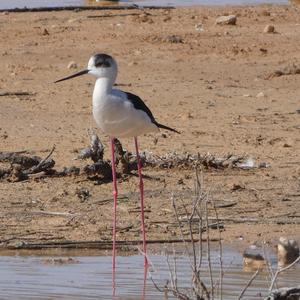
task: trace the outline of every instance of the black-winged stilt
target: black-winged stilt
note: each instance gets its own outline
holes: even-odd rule
[[[106,134],[110,136],[112,161],[113,189],[114,204],[113,211],[113,269],[115,269],[116,239],[116,220],[117,198],[118,194],[117,189],[115,160],[114,141],[115,138],[130,137],[134,137],[138,168],[141,208],[141,222],[143,242],[143,249],[145,256],[145,265],[147,265],[146,250],[146,239],[144,217],[144,195],[143,182],[141,168],[141,162],[138,147],[137,136],[154,131],[158,131],[160,128],[180,133],[174,129],[157,122],[150,110],[142,100],[136,95],[113,88],[118,72],[117,64],[114,58],[106,54],[96,54],[89,59],[88,65],[87,69],[83,70],[65,78],[55,81],[55,83],[86,74],[90,74],[96,77],[96,81],[93,93],[93,116],[99,128]]]

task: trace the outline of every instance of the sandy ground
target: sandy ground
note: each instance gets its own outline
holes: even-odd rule
[[[231,207],[219,208],[220,219],[224,219],[223,239],[229,243],[251,243],[265,240],[272,243],[281,235],[300,239],[300,166],[299,112],[300,106],[300,74],[268,78],[271,72],[300,62],[300,8],[295,6],[259,6],[255,7],[209,7],[151,10],[144,14],[140,11],[104,11],[24,13],[0,14],[0,53],[1,59],[0,90],[5,92],[28,91],[34,96],[0,97],[0,133],[1,151],[25,151],[45,157],[55,143],[56,149],[52,156],[58,169],[64,166],[84,166],[87,162],[75,160],[78,150],[89,144],[87,129],[95,126],[91,116],[91,96],[94,79],[88,76],[54,85],[53,81],[76,71],[67,67],[70,61],[76,62],[78,70],[85,67],[90,56],[98,51],[113,55],[119,62],[118,82],[124,90],[139,94],[151,109],[158,120],[181,131],[181,135],[165,132],[149,134],[140,138],[141,150],[147,150],[161,155],[175,150],[179,152],[248,155],[258,163],[267,163],[271,167],[248,170],[203,170],[205,187],[217,204],[234,203]],[[111,183],[100,184],[84,175],[55,178],[33,179],[20,182],[0,181],[1,220],[0,227],[0,238],[3,247],[20,241],[31,242],[74,240],[110,240],[112,209]],[[194,184],[194,171],[181,169],[163,170],[144,168],[146,197],[146,220],[149,239],[179,239],[178,228],[174,227],[174,217],[170,199],[172,194],[190,203]],[[118,240],[140,239],[138,179],[133,175],[119,181],[120,202],[118,213]],[[236,14],[238,19],[236,26],[215,26],[216,17],[225,14]],[[89,189],[90,197],[83,202],[75,192],[81,188]],[[262,33],[267,24],[274,24],[276,33]],[[72,215],[54,216],[40,213],[41,211],[67,213]],[[124,139],[122,144],[133,151],[133,141]],[[99,131],[101,137],[108,150],[108,138]]]

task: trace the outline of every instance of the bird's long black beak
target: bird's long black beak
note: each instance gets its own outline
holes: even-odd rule
[[[83,75],[88,73],[90,71],[87,69],[80,71],[74,74],[58,80],[53,83],[56,83],[70,79]]]

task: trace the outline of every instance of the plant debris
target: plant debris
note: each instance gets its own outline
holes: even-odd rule
[[[84,174],[88,176],[100,176],[100,180],[106,182],[112,180],[111,165],[111,160],[104,160],[104,147],[98,136],[94,132],[90,136],[90,146],[81,150],[77,158],[84,160],[91,159],[93,163],[80,167],[70,166],[72,167],[65,167],[61,170],[54,169],[55,163],[54,159],[50,158],[55,149],[55,145],[45,159],[35,155],[31,156],[23,152],[0,152],[0,163],[9,163],[9,166],[4,168],[0,166],[0,179],[6,179],[13,182],[25,180],[31,178],[40,178],[48,176],[56,177],[73,175],[74,176]],[[196,153],[198,154],[172,152],[161,156],[152,154],[153,153],[145,151],[140,154],[142,165],[146,167],[165,169],[193,169],[198,166],[202,166],[207,169],[224,169],[228,168],[245,169],[251,169],[256,168],[254,160],[244,155],[240,156],[230,154],[222,156],[218,156],[208,153],[204,154]],[[118,177],[129,174],[137,168],[137,163],[136,156],[123,148],[121,142],[115,138],[115,150],[116,164],[118,168]]]
[[[196,153],[198,154],[184,153],[181,154],[176,152],[172,152],[162,156],[154,155],[148,152],[144,152],[141,154],[141,158],[144,164],[148,166],[157,167],[165,169],[176,168],[194,168],[201,165],[208,169],[209,168],[221,169],[230,168],[234,168],[245,169],[244,164],[249,159],[245,156],[238,156],[231,154],[219,157],[209,153],[204,154]]]
[[[38,156],[32,156],[24,155],[24,152],[0,152],[0,162],[10,163],[10,167],[5,169],[0,169],[0,178],[2,177],[7,178],[11,181],[21,181],[27,179],[30,175],[42,172],[48,173],[48,174],[52,173],[52,169],[55,165],[55,161],[50,158],[55,149],[54,145],[47,157],[43,159]]]
[[[271,79],[275,77],[278,77],[286,75],[293,75],[300,74],[300,66],[295,64],[296,63],[292,63],[292,64],[286,66],[280,69],[278,69],[271,73],[266,76],[266,79]]]

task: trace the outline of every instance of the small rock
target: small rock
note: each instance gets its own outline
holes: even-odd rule
[[[13,163],[12,168],[10,179],[11,182],[16,182],[21,181],[25,179],[26,179],[26,175],[22,172],[22,168],[21,165],[14,164]]]
[[[261,162],[260,164],[259,162],[258,168],[269,168],[270,166],[270,164],[266,162]]]
[[[7,11],[5,11],[1,14],[5,15],[9,15],[9,12]]]
[[[8,136],[7,132],[4,132],[4,134],[0,136],[0,138],[7,139],[8,137]]]
[[[133,22],[143,23],[147,23],[151,24],[155,22],[153,20],[148,13],[143,13],[137,16],[134,16],[132,19]]]
[[[77,21],[79,19],[70,19],[69,18],[68,23],[73,23]]]
[[[215,23],[218,25],[236,25],[237,17],[234,15],[231,15],[227,16],[221,16],[217,18]]]
[[[256,96],[257,98],[261,98],[266,96],[265,95],[263,92],[259,92]]]
[[[165,39],[166,42],[173,43],[183,43],[183,40],[180,36],[176,35],[169,35],[171,36],[167,36]]]
[[[269,16],[272,14],[268,11],[264,10],[265,11],[262,11],[261,15],[264,16]]]
[[[49,32],[45,27],[42,32],[42,35],[47,36],[45,35],[49,35]]]
[[[24,241],[20,240],[11,240],[13,241],[8,241],[7,246],[11,247],[12,248],[20,248],[24,247],[24,245],[28,244]]]
[[[269,51],[268,50],[264,48],[260,48],[259,51],[264,54],[265,54]]]
[[[178,180],[177,183],[178,184],[182,185],[183,183],[184,185],[184,182],[182,178]]]
[[[231,188],[232,191],[244,190],[245,188],[246,187],[242,184],[240,184],[234,183]]]
[[[49,265],[63,265],[74,264],[79,263],[79,261],[70,257],[68,258],[49,258],[43,259],[41,260],[42,264]]]
[[[187,112],[188,113],[183,113],[178,116],[183,120],[193,119],[195,117],[191,114],[193,113]]]
[[[75,192],[75,193],[80,200],[80,202],[84,202],[91,196],[89,190],[87,188],[81,187],[83,188],[77,188]]]
[[[139,64],[135,61],[132,61],[128,63],[128,66],[133,66]]]
[[[251,271],[263,268],[265,266],[266,262],[264,258],[263,251],[263,249],[262,248],[255,245],[251,245],[244,251],[243,256],[243,262],[244,270],[248,271],[252,270]]]
[[[275,27],[272,25],[268,24],[268,26],[267,24],[263,31],[265,33],[274,33],[275,31]]]
[[[68,69],[77,69],[77,65],[74,61],[70,61],[72,62],[69,62],[68,67]]]
[[[283,144],[283,147],[288,148],[293,146],[291,142],[287,142]]]
[[[168,16],[164,18],[163,21],[164,22],[170,21],[172,19],[171,16]]]
[[[201,23],[195,25],[195,30],[199,32],[203,32],[204,31],[203,24]]]
[[[297,242],[295,240],[286,238],[285,237],[281,237],[280,236],[277,250],[278,250],[277,256],[278,260],[278,266],[281,267],[290,264],[295,261],[298,257],[300,252],[299,251],[299,246]]]
[[[250,158],[245,159],[241,162],[237,164],[238,167],[244,169],[250,169],[255,168],[255,160],[253,158],[249,157]]]

